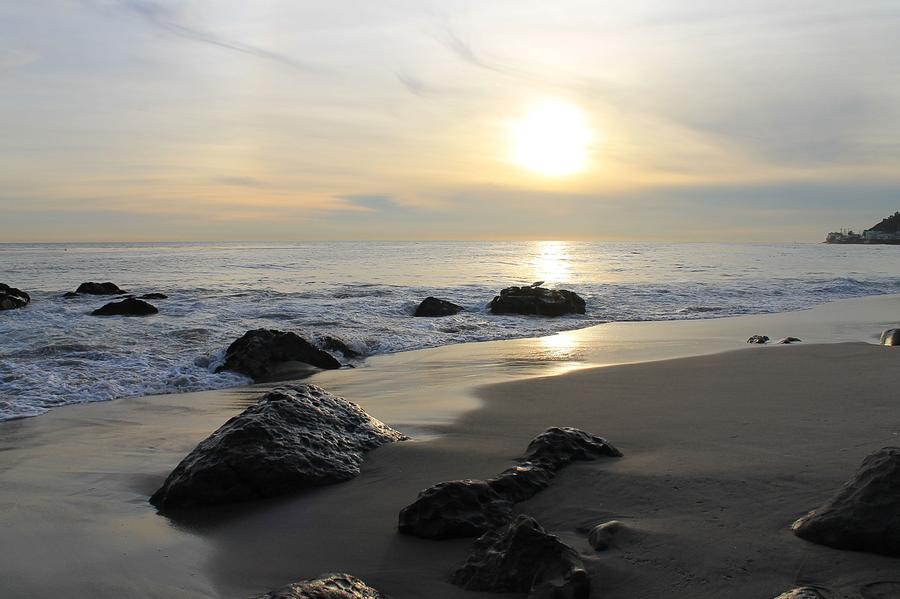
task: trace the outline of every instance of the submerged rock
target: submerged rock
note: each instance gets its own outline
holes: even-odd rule
[[[590,581],[578,553],[555,536],[548,534],[532,517],[520,515],[514,522],[485,534],[475,542],[465,562],[453,575],[451,582],[467,590],[498,592],[527,593],[530,599],[586,599],[590,593]]]
[[[354,359],[360,357],[362,355],[351,348],[342,340],[336,337],[329,335],[318,335],[317,337],[320,344],[324,349],[331,351],[336,351],[342,354],[347,359]]]
[[[313,579],[305,579],[262,595],[257,595],[249,599],[388,599],[386,595],[369,586],[359,579],[348,574],[339,573],[323,574]]]
[[[0,283],[0,310],[8,310],[22,308],[30,303],[30,295],[24,291],[2,283]]]
[[[776,343],[781,344],[790,344],[802,342],[802,340],[798,338],[789,336],[781,339]]]
[[[63,294],[62,297],[65,299],[69,299],[81,297],[79,293],[70,291]]]
[[[125,293],[125,292],[112,282],[97,283],[95,282],[87,282],[80,284],[75,293],[94,295],[117,295]]]
[[[144,301],[133,298],[127,298],[121,301],[109,303],[100,308],[93,311],[91,315],[100,316],[120,315],[125,316],[144,316],[158,314],[158,309],[154,306]]]
[[[433,297],[428,297],[418,305],[413,316],[420,317],[440,317],[454,315],[465,309],[463,307],[449,301]]]
[[[880,339],[880,344],[886,346],[900,346],[900,329],[887,329],[881,334]]]
[[[226,423],[201,443],[182,460],[150,500],[157,507],[164,509],[243,501],[269,497],[309,487],[325,485],[350,479],[359,474],[365,452],[390,442],[402,440],[406,437],[370,416],[357,405],[313,385],[300,385],[277,389],[265,395],[260,401]]]
[[[799,587],[786,592],[775,598],[776,599],[824,599],[823,595],[815,589],[811,587]]]
[[[540,434],[529,444],[525,458],[517,465],[488,480],[459,480],[440,483],[420,492],[416,500],[400,511],[398,529],[402,533],[425,538],[440,539],[458,537],[476,536],[510,521],[513,515],[512,505],[529,498],[548,486],[556,471],[575,460],[592,460],[600,456],[621,457],[621,453],[603,438],[570,427],[553,427]]]
[[[168,299],[168,296],[166,294],[155,292],[139,296],[139,299],[146,300],[161,300]]]
[[[839,549],[863,551],[900,557],[900,447],[885,447],[867,456],[856,473],[828,502],[794,522],[792,528],[796,535],[809,541]]]
[[[770,339],[767,335],[760,335],[752,335],[749,339],[748,337],[747,343],[752,344],[763,344],[767,343]]]
[[[215,371],[231,370],[248,376],[256,382],[262,382],[295,377],[297,372],[284,372],[284,366],[292,363],[300,363],[323,369],[338,369],[341,365],[339,361],[326,352],[319,349],[294,333],[265,329],[250,330],[226,349],[225,363]]]
[[[502,289],[499,295],[494,297],[490,304],[491,312],[495,314],[511,314],[557,316],[568,314],[584,314],[586,305],[584,300],[575,293],[567,290],[553,290],[538,286],[516,286]]]

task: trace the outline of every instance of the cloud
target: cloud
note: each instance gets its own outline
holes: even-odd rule
[[[40,55],[34,52],[23,50],[14,50],[0,50],[0,70],[10,69],[26,65],[35,62],[40,59]]]

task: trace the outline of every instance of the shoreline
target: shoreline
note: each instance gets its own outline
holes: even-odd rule
[[[146,597],[244,597],[326,571],[348,571],[397,599],[426,596],[452,599],[474,596],[446,582],[472,540],[426,541],[396,534],[396,513],[423,488],[445,479],[492,476],[510,465],[533,436],[548,426],[572,425],[609,438],[626,454],[622,460],[572,465],[544,491],[518,507],[578,549],[603,596],[772,597],[791,588],[793,580],[853,590],[866,580],[886,580],[899,563],[895,559],[825,549],[796,539],[786,528],[792,519],[820,503],[853,472],[863,456],[878,445],[895,443],[900,428],[891,391],[900,384],[900,352],[869,344],[900,310],[900,295],[834,302],[802,312],[691,321],[614,323],[542,338],[464,344],[379,357],[363,369],[322,372],[307,380],[357,403],[385,423],[415,435],[412,441],[385,446],[368,455],[361,475],[350,481],[274,500],[210,509],[190,521],[173,521],[156,513],[146,500],[177,462],[204,437],[257,398],[267,386],[155,396],[64,406],[42,416],[0,423],[0,524],[6,532],[0,546],[0,592],[3,596]],[[607,554],[591,554],[579,529],[615,516],[638,530],[636,545]],[[780,347],[747,347],[745,338],[754,333],[801,337],[803,344]]]

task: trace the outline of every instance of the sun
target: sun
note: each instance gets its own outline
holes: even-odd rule
[[[557,177],[575,174],[584,170],[587,164],[589,147],[594,137],[585,114],[576,106],[563,100],[546,100],[529,106],[521,118],[511,125],[511,158],[513,163],[537,174],[550,177]]]

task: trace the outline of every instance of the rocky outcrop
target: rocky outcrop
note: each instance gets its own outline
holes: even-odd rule
[[[1,283],[0,284],[0,310],[8,310],[22,308],[29,304],[31,300],[29,294],[17,288]]]
[[[881,334],[880,339],[880,344],[886,346],[900,346],[900,329],[887,329]]]
[[[592,460],[602,456],[621,457],[621,453],[606,440],[577,429],[565,427],[553,427],[538,435],[528,446],[525,457],[518,465],[503,472],[496,477],[485,480],[459,480],[440,483],[420,492],[416,500],[400,511],[398,529],[402,533],[425,538],[439,539],[476,536],[510,521],[513,515],[512,505],[529,498],[548,486],[556,471],[575,460]]]
[[[168,299],[168,296],[165,294],[157,292],[153,292],[139,296],[139,299],[146,300],[161,300]]]
[[[330,351],[335,351],[340,353],[347,359],[353,359],[361,357],[361,354],[349,347],[346,342],[334,336],[322,334],[317,336],[320,346],[324,349]]]
[[[811,587],[799,587],[786,592],[775,598],[776,599],[824,599],[823,595],[815,589]]]
[[[403,435],[370,416],[356,405],[311,384],[275,389],[263,397],[260,401],[226,423],[201,443],[182,460],[150,500],[157,508],[166,509],[244,501],[274,496],[301,489],[343,481],[358,476],[365,452],[387,443],[404,439]]]
[[[366,584],[361,580],[348,574],[340,573],[323,574],[313,579],[305,579],[262,595],[257,595],[249,599],[388,599],[388,597]]]
[[[532,517],[520,515],[516,520],[503,527],[486,533],[475,542],[465,562],[453,575],[451,582],[467,590],[497,592],[526,593],[530,599],[586,599],[590,593],[590,581],[578,553],[555,536],[548,534]]]
[[[121,301],[109,303],[100,308],[93,311],[91,315],[100,316],[110,316],[114,315],[129,316],[146,316],[158,313],[158,309],[154,306],[144,301],[133,298],[127,298]]]
[[[616,545],[617,540],[628,530],[626,525],[622,522],[617,520],[613,520],[598,525],[592,528],[588,535],[588,541],[592,548],[597,551],[603,551]]]
[[[747,344],[766,344],[770,339],[767,335],[761,335],[755,334],[757,335],[753,335],[747,339]]]
[[[490,304],[490,309],[493,314],[510,314],[556,316],[568,314],[584,314],[586,305],[584,300],[573,291],[550,289],[538,286],[515,286],[501,290],[499,295],[494,297]]]
[[[98,295],[115,295],[124,294],[125,292],[112,282],[97,283],[95,282],[86,282],[79,285],[75,292],[79,294]]]
[[[776,343],[780,344],[792,344],[802,342],[802,340],[798,338],[788,336],[790,337],[785,337],[781,339]]]
[[[449,301],[433,297],[426,297],[418,306],[415,311],[414,316],[419,317],[440,317],[454,315],[462,311],[463,307]]]
[[[245,375],[257,382],[265,382],[299,376],[296,372],[286,371],[284,366],[299,363],[323,369],[338,369],[341,365],[339,361],[326,352],[319,349],[294,333],[265,329],[250,330],[227,348],[224,363],[216,371],[231,370]]]
[[[900,557],[900,447],[886,447],[867,456],[856,474],[826,503],[795,522],[792,527],[797,536],[812,542],[840,549],[863,551]]]

